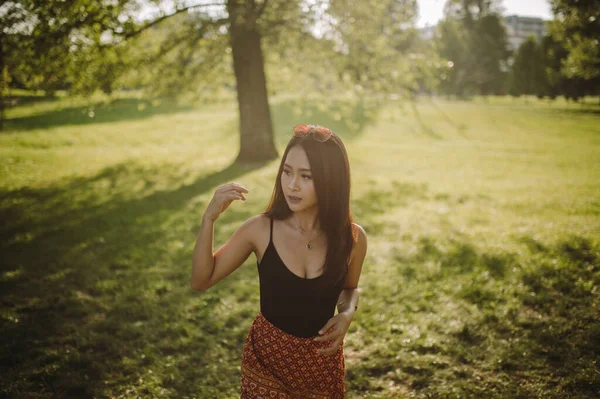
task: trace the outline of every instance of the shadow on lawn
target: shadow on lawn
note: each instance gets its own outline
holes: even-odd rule
[[[30,116],[17,118],[10,118],[6,120],[5,131],[24,130],[53,127],[67,125],[82,125],[115,122],[148,118],[156,115],[190,111],[195,108],[189,105],[180,105],[169,99],[158,99],[152,100],[128,98],[115,100],[109,103],[98,102],[87,106],[68,107]],[[338,134],[345,140],[352,139],[361,134],[365,126],[373,119],[374,115],[369,114],[363,105],[357,104],[345,110],[343,103],[333,103],[326,109],[320,109],[319,105],[315,103],[301,100],[289,100],[271,104],[272,115],[276,141],[281,145],[285,145],[289,139],[292,127],[297,123],[318,124],[328,127]]]
[[[417,253],[407,256],[397,252],[398,276],[399,294],[385,293],[386,305],[401,304],[408,314],[387,314],[389,322],[377,328],[379,339],[387,345],[349,369],[348,380],[355,391],[372,392],[388,385],[398,387],[406,392],[417,391],[417,397],[456,397],[516,398],[545,397],[554,399],[565,398],[591,398],[600,391],[600,377],[596,358],[600,350],[600,295],[594,287],[600,286],[600,248],[587,238],[571,236],[550,247],[525,236],[521,241],[532,253],[525,261],[507,252],[483,253],[467,242],[455,242],[443,248],[427,237],[420,240]],[[441,324],[434,328],[430,323],[432,312],[443,318]],[[453,301],[453,315],[440,312],[448,301]],[[464,326],[454,331],[447,321]],[[376,314],[382,310],[378,308],[362,310]],[[404,332],[419,331],[417,338]],[[473,313],[473,305],[477,305],[477,312]]]
[[[7,95],[4,99],[7,109],[24,105],[33,104],[39,102],[52,102],[60,100],[60,96],[50,95],[28,95],[30,96],[22,95]]]
[[[563,116],[572,117],[579,117],[583,115],[587,115],[591,116],[600,117],[600,106],[596,106],[582,105],[579,107],[573,106],[562,108],[556,108],[551,110],[549,109],[543,111],[547,113],[551,113],[554,115],[559,114],[563,114]]]
[[[256,286],[248,283],[254,270],[247,268],[235,279],[225,279],[216,287],[191,300],[189,281],[190,247],[195,239],[178,213],[193,198],[250,171],[235,164],[174,190],[159,191],[134,199],[129,191],[108,196],[112,187],[121,187],[176,168],[147,169],[121,164],[90,178],[81,178],[61,186],[44,189],[23,189],[0,193],[2,211],[0,285],[2,312],[0,319],[0,395],[20,397],[44,396],[89,398],[103,396],[193,396],[218,397],[214,390],[238,382],[239,371],[229,365],[238,360],[247,330],[239,325],[253,315],[243,303],[256,294]],[[387,378],[422,397],[444,397],[455,396],[501,398],[550,397],[589,398],[600,385],[594,359],[600,348],[600,299],[593,287],[600,284],[600,249],[585,238],[572,237],[551,248],[528,237],[522,240],[531,253],[528,264],[508,253],[482,253],[464,239],[443,246],[428,237],[419,240],[417,253],[407,257],[400,251],[391,257],[398,266],[393,279],[404,288],[395,293],[378,291],[385,305],[406,304],[406,314],[389,315],[388,321],[414,313],[413,322],[437,312],[442,319],[465,323],[461,331],[423,329],[419,338],[405,343],[402,329],[385,322],[372,326],[382,307],[363,307],[363,328],[370,329],[385,348],[348,371],[348,388],[360,392],[373,391],[372,381]],[[356,200],[358,212],[364,217],[383,214],[385,208],[376,204],[387,197],[390,205],[427,197],[427,187],[396,181],[383,194],[374,187]],[[250,216],[245,211],[230,209],[222,225]],[[438,307],[449,299],[456,303],[456,314],[442,314]],[[223,294],[228,292],[236,302],[223,309]],[[467,319],[461,308],[479,313]],[[430,330],[437,342],[433,345],[428,341]],[[106,180],[108,188],[95,184]],[[189,239],[188,248],[178,242]]]
[[[513,322],[523,329],[524,335],[530,344],[527,348],[520,346],[508,349],[503,363],[499,366],[501,370],[517,374],[526,372],[523,353],[527,352],[529,357],[538,358],[548,371],[547,385],[555,390],[573,395],[572,397],[592,397],[600,391],[600,371],[597,364],[600,351],[600,293],[596,290],[600,283],[600,248],[590,240],[577,236],[572,236],[553,247],[547,247],[529,237],[524,237],[523,241],[535,256],[536,262],[534,267],[527,268],[521,277],[525,290],[520,297],[524,307],[520,312],[513,312],[509,314]]]
[[[18,130],[27,130],[41,128],[47,128],[66,125],[82,125],[115,122],[148,118],[157,115],[188,111],[194,108],[190,106],[180,105],[169,99],[149,100],[130,98],[118,99],[108,103],[99,102],[86,106],[68,107],[30,116],[17,118],[10,118],[6,120],[5,131]]]
[[[463,123],[458,123],[450,117],[450,115],[444,110],[440,104],[432,98],[429,98],[428,104],[435,108],[444,120],[453,127],[460,136],[464,138],[468,138],[466,134],[467,129],[467,125]]]
[[[429,136],[434,139],[438,140],[443,139],[443,137],[426,124],[421,115],[418,109],[417,104],[413,101],[411,101],[410,104],[413,114],[421,129],[421,132]]]
[[[171,191],[158,191],[141,198],[131,198],[121,195],[107,197],[106,193],[91,192],[93,183],[99,180],[143,179],[146,175],[165,171],[140,169],[124,165],[106,169],[94,177],[78,179],[64,186],[41,189],[23,189],[1,193],[2,214],[1,243],[0,287],[2,308],[0,328],[3,339],[0,345],[0,395],[31,396],[35,394],[56,397],[96,397],[112,390],[135,389],[129,394],[144,395],[151,382],[139,383],[138,378],[148,367],[167,362],[170,356],[181,355],[173,365],[178,371],[163,383],[181,395],[194,394],[210,363],[216,363],[215,354],[219,347],[209,338],[211,331],[189,332],[189,322],[203,329],[214,327],[222,339],[241,347],[245,333],[219,327],[213,311],[220,299],[214,292],[208,292],[192,302],[189,284],[189,245],[193,245],[195,235],[181,236],[183,220],[169,220],[193,198],[252,170],[233,164],[223,170],[204,176],[193,183]],[[232,279],[220,283],[220,290],[233,290],[238,282]],[[172,240],[186,241],[186,245],[172,247]],[[237,324],[234,310],[226,323]],[[171,229],[179,231],[175,237],[168,235]]]

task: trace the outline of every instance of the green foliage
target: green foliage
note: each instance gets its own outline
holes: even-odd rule
[[[9,73],[25,87],[55,90],[68,89],[74,92],[88,94],[99,88],[108,94],[118,86],[148,88],[151,95],[179,95],[190,92],[194,97],[209,98],[216,90],[235,87],[231,67],[227,17],[224,7],[197,7],[186,12],[162,13],[145,22],[133,19],[142,2],[137,0],[64,2],[57,0],[38,2],[32,0],[25,2],[9,2],[7,15],[2,22],[9,38],[22,40],[21,59],[16,65],[10,65]],[[416,13],[416,0],[350,3],[345,1],[304,3],[299,1],[269,2],[257,22],[259,30],[263,36],[272,92],[309,87],[312,94],[321,94],[324,99],[333,91],[341,97],[349,95],[360,97],[365,93],[413,92],[435,84],[434,73],[430,72],[435,62],[412,45],[418,40],[414,24]],[[13,15],[17,15],[30,29],[20,28]],[[183,10],[190,5],[175,1],[176,10]],[[311,60],[311,68],[307,68],[306,63],[298,60]]]
[[[564,41],[559,41],[552,35],[545,35],[540,45],[527,44],[530,48],[523,49],[524,54],[518,54],[512,69],[510,85],[511,85],[511,94],[526,94],[519,87],[528,87],[528,94],[534,94],[540,97],[548,97],[553,99],[561,95],[576,101],[587,95],[594,95],[597,91],[599,79],[588,80],[580,77],[570,77],[564,74],[563,65],[569,53]],[[540,64],[544,70],[540,72]]]
[[[474,77],[473,75],[474,84],[479,87],[479,94],[487,95],[496,94],[503,94],[506,77],[507,62],[511,53],[508,47],[508,41],[506,31],[500,14],[489,14],[478,18],[471,33],[471,49],[474,62],[472,65]]]
[[[518,50],[513,63],[509,83],[509,93],[514,96],[525,95],[539,95],[545,92],[547,86],[544,54],[542,48],[534,37],[531,37],[522,43]]]
[[[331,33],[336,44],[337,59],[343,80],[347,80],[357,87],[353,90],[371,93],[391,94],[410,89],[415,80],[410,71],[410,62],[400,56],[409,52],[417,34],[414,24],[416,13],[416,0],[368,2],[357,3],[344,0],[332,1],[328,10],[334,20]]]
[[[109,53],[100,50],[101,46],[111,41],[111,35],[125,34],[133,30],[135,26],[132,18],[134,1],[68,1],[52,0],[48,1],[24,0],[6,2],[3,6],[3,12],[0,17],[0,26],[4,39],[17,44],[6,48],[8,62],[6,66],[13,82],[22,87],[47,90],[51,92],[61,89],[77,89],[81,87],[83,92],[90,91],[89,86],[99,87],[109,93],[112,89],[111,83],[115,75],[115,66],[120,63],[115,57],[115,52]],[[91,60],[97,63],[90,74],[89,68]]]
[[[472,28],[475,22],[486,15],[499,14],[502,1],[500,0],[446,0],[444,7],[444,13],[447,17],[461,21],[467,29]]]
[[[130,60],[130,66],[120,81],[127,87],[143,88],[150,96],[187,97],[206,100],[216,98],[220,89],[235,91],[235,82],[231,68],[231,50],[229,46],[227,31],[223,22],[213,23],[209,17],[199,11],[174,16],[147,30],[131,41],[122,45]]]
[[[567,77],[577,77],[589,80],[600,77],[600,47],[597,42],[600,35],[600,3],[596,1],[552,0],[551,4],[556,18],[553,22],[551,30],[556,39],[564,42],[569,52],[563,64],[563,71]]]
[[[438,23],[438,34],[436,42],[437,50],[441,57],[448,60],[448,68],[446,74],[442,75],[442,82],[440,87],[444,92],[462,95],[466,94],[467,89],[468,69],[468,43],[466,31],[462,27],[459,21],[452,19],[444,19]]]
[[[502,94],[504,88],[506,63],[510,55],[506,33],[500,14],[495,11],[492,2],[456,1],[451,0],[446,3],[444,20],[439,23],[436,39],[436,46],[441,57],[447,58],[449,70],[444,76],[444,82],[441,86],[445,93],[462,96],[476,94]]]
[[[302,96],[296,108],[300,110],[306,104],[315,104],[321,112],[327,112],[339,121],[354,121],[357,110],[368,119],[374,118],[381,106],[391,98],[410,97],[421,91],[431,91],[437,84],[439,63],[432,48],[418,37],[415,27],[415,1],[398,1],[352,3],[345,1],[331,2],[327,8],[311,10],[300,18],[299,22],[277,33],[276,39],[265,37],[265,50],[270,92],[274,94],[296,93]]]

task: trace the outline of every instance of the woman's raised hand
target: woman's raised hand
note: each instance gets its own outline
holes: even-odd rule
[[[221,213],[225,211],[234,200],[241,200],[245,201],[246,199],[243,194],[250,192],[241,185],[236,183],[228,183],[217,188],[203,216],[210,220],[215,221],[219,217]]]

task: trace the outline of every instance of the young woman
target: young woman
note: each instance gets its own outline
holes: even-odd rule
[[[367,248],[365,231],[353,221],[350,209],[350,171],[346,150],[340,138],[327,128],[313,125],[297,125],[282,157],[271,201],[265,212],[249,219],[238,228],[227,242],[213,254],[213,224],[234,200],[244,200],[248,190],[236,183],[225,184],[217,189],[204,214],[194,251],[191,284],[193,289],[206,290],[236,270],[252,252],[256,254],[260,285],[260,311],[253,321],[244,346],[242,360],[241,399],[274,398],[297,398],[336,399],[345,397],[343,341],[358,305],[358,283]],[[338,313],[334,315],[337,304]]]

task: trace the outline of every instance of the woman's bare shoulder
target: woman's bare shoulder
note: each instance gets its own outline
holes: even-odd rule
[[[365,230],[360,225],[356,223],[352,223],[352,227],[353,233],[354,243],[351,254],[351,257],[353,257],[357,254],[362,254],[363,258],[366,252],[367,248],[367,236]]]
[[[270,221],[269,217],[263,214],[260,214],[253,216],[246,220],[243,225],[247,235],[253,242],[255,248],[262,248],[265,240],[269,240],[270,225]]]
[[[358,224],[353,222],[352,225],[353,234],[356,240],[361,240],[366,241],[366,233],[362,226]]]
[[[259,233],[269,228],[270,223],[269,222],[269,217],[263,214],[260,214],[253,216],[248,219],[243,223],[243,227],[250,233]]]

